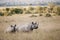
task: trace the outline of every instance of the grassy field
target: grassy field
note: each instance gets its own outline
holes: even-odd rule
[[[20,15],[7,16],[0,16],[0,40],[60,40],[60,16],[46,17],[41,16],[39,17],[40,16],[36,17],[29,17],[32,15],[28,14],[23,15],[25,14],[18,14]],[[32,21],[36,21],[39,22],[39,28],[37,30],[33,30],[33,32],[25,33],[18,32],[14,33],[4,33],[4,31],[9,25],[14,24],[24,24]]]

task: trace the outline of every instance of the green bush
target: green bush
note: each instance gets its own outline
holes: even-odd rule
[[[10,14],[9,12],[7,16],[12,16],[14,14],[22,14],[23,12],[23,10],[21,9],[16,9],[18,8],[11,10]]]
[[[7,13],[9,10],[9,8],[6,8]]]
[[[18,8],[15,9],[11,11],[12,13],[21,14],[23,13],[23,10],[21,9],[16,9]]]
[[[0,11],[0,16],[4,16],[5,15],[1,12]]]
[[[46,14],[46,17],[51,17],[51,14]]]

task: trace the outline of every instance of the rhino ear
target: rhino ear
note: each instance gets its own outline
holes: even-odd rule
[[[11,27],[13,27],[12,24]]]
[[[15,26],[13,27],[16,27],[16,23]]]
[[[34,24],[34,22],[31,23]]]

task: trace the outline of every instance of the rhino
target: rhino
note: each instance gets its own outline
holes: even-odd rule
[[[16,23],[13,27],[13,25],[10,25],[10,26],[6,28],[5,32],[7,33],[8,32],[13,32],[11,33],[16,32]]]
[[[36,22],[32,22],[28,24],[19,25],[18,24],[16,28],[18,32],[22,31],[20,32],[27,32],[35,30],[33,29],[38,29],[38,23]]]

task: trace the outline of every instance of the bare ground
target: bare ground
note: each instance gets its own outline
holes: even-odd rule
[[[0,17],[0,40],[60,40],[60,16],[48,17],[42,17],[44,16],[38,17],[40,16],[36,17],[28,17],[31,15],[29,14],[30,15],[26,14],[24,15],[20,15],[6,16]],[[15,24],[24,24],[32,21],[36,21],[39,22],[39,28],[38,29],[33,31],[34,32],[26,33],[17,32],[15,33],[4,33],[4,31],[6,28],[7,27],[12,24],[14,25]]]

